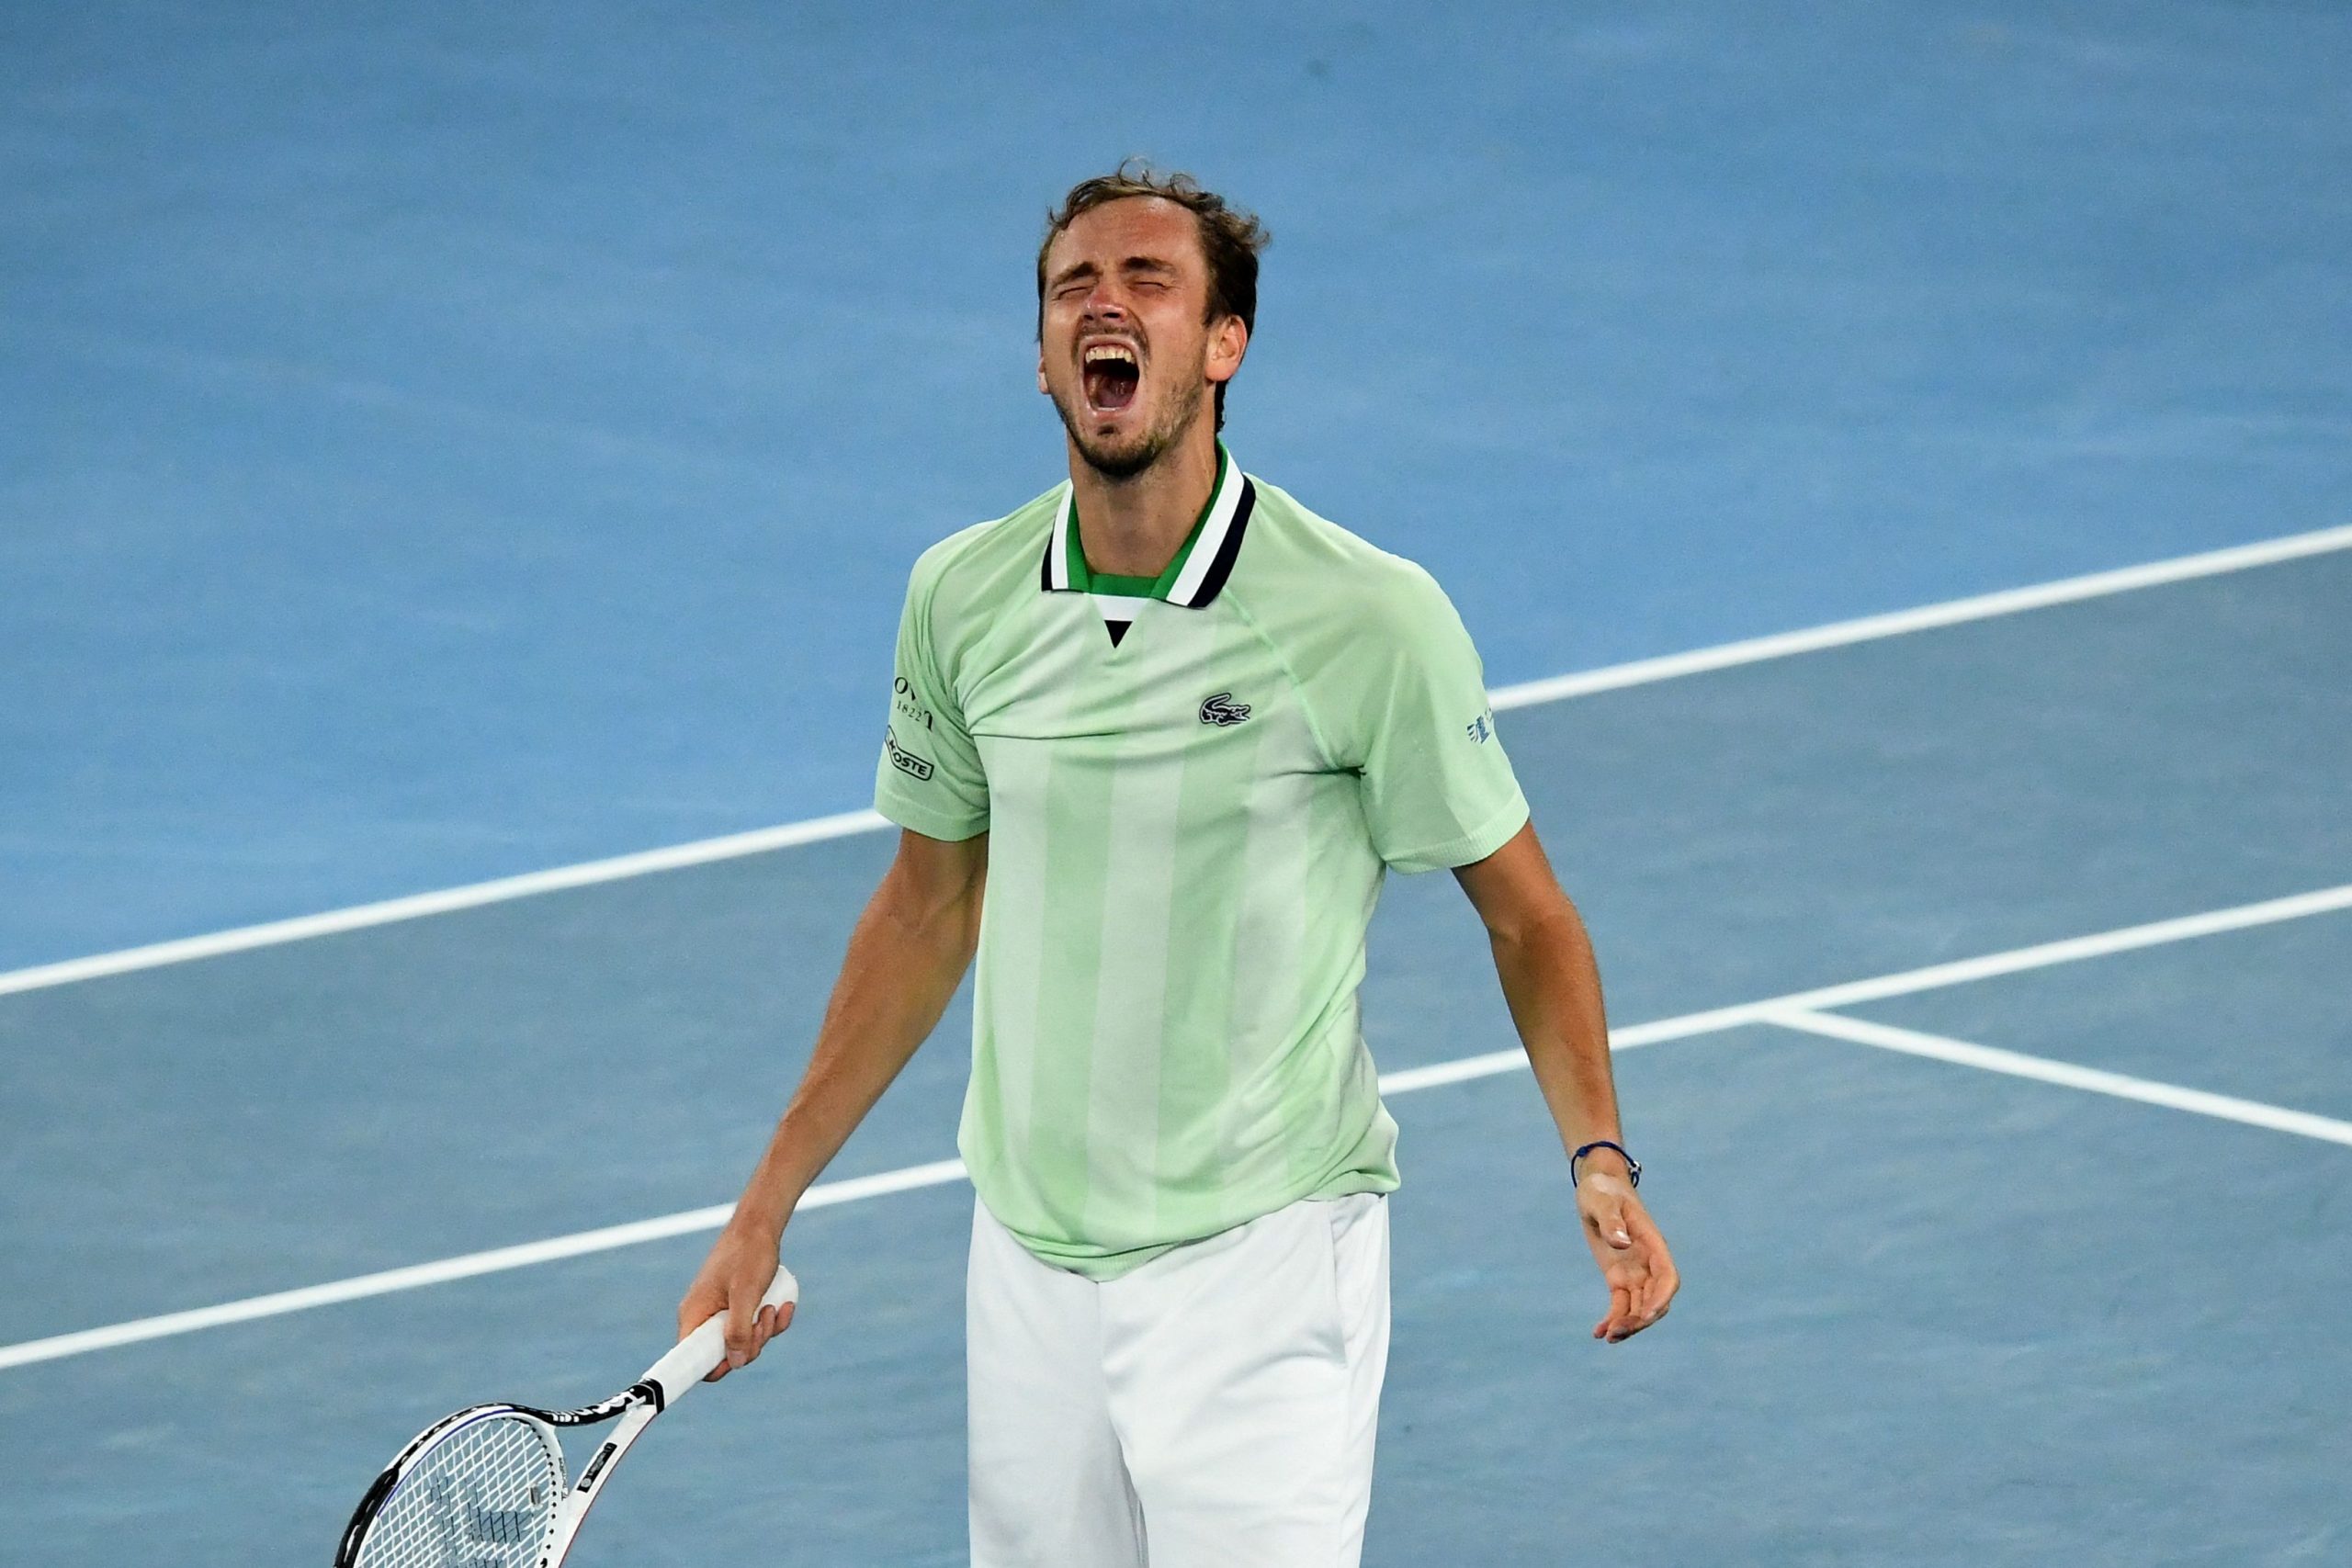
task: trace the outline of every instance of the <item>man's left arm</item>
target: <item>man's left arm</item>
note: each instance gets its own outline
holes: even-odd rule
[[[1498,979],[1547,1107],[1568,1152],[1599,1139],[1623,1145],[1599,972],[1583,920],[1561,887],[1530,823],[1493,853],[1454,873],[1487,931]],[[1634,1190],[1626,1163],[1611,1149],[1597,1149],[1577,1167],[1576,1198],[1585,1236],[1609,1289],[1609,1310],[1592,1332],[1597,1338],[1618,1343],[1665,1316],[1679,1280],[1664,1238]]]

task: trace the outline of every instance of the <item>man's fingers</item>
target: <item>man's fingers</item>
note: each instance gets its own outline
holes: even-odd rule
[[[682,1339],[689,1333],[726,1306],[726,1297],[722,1289],[698,1279],[681,1300],[677,1311],[677,1337]]]
[[[730,1368],[739,1368],[749,1363],[759,1352],[762,1337],[756,1331],[760,1308],[757,1291],[747,1289],[730,1290],[724,1339],[727,1353],[726,1365]]]
[[[1645,1321],[1652,1316],[1661,1299],[1660,1293],[1664,1281],[1660,1271],[1654,1269],[1645,1272],[1635,1283],[1634,1293],[1634,1315]]]
[[[1679,1274],[1661,1248],[1651,1247],[1644,1249],[1649,1255],[1647,1269],[1637,1291],[1635,1331],[1651,1325],[1665,1315],[1679,1287]]]
[[[1611,1289],[1609,1312],[1597,1331],[1600,1335],[1612,1342],[1623,1337],[1632,1317],[1634,1303],[1633,1292],[1628,1287],[1612,1285]]]
[[[1645,1247],[1651,1257],[1649,1283],[1653,1318],[1663,1315],[1679,1289],[1679,1275],[1655,1228],[1651,1227]]]
[[[1629,1287],[1612,1287],[1610,1313],[1596,1328],[1595,1335],[1617,1343],[1652,1325],[1668,1314],[1677,1278],[1670,1269],[1643,1278]]]

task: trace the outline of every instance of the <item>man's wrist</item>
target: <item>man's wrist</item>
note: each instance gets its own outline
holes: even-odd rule
[[[748,1239],[779,1243],[790,1212],[788,1205],[778,1211],[763,1205],[754,1211],[741,1203],[727,1223],[725,1229],[735,1235]]]
[[[1599,1139],[1579,1145],[1571,1155],[1571,1171],[1572,1184],[1595,1174],[1606,1175],[1637,1185],[1639,1168],[1614,1139]]]
[[[739,1235],[778,1240],[808,1184],[803,1180],[764,1170],[758,1172],[740,1199],[726,1227]]]

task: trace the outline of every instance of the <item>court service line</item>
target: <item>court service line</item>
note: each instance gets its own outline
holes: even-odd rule
[[[1773,1009],[1764,1021],[1797,1032],[2239,1122],[2352,1147],[2352,1122],[2290,1109],[1975,1043],[1869,1021],[1801,1008]]]
[[[716,1229],[726,1224],[735,1205],[727,1203],[507,1247],[101,1327],[0,1347],[0,1370],[527,1267]],[[966,1175],[961,1160],[951,1159],[816,1185],[804,1194],[799,1209],[818,1208],[959,1180]]]
[[[1867,1002],[2352,908],[2352,883],[2325,889],[2041,944],[1662,1020],[1611,1032],[1612,1048],[1621,1049],[1779,1021],[1774,1015],[1792,1010],[1820,1010]],[[1524,1053],[1513,1048],[1383,1076],[1382,1090],[1392,1093],[1489,1076],[1525,1067]]]
[[[1788,632],[1491,689],[1487,695],[1494,709],[1507,710],[2249,569],[2352,548],[2352,525],[2345,525]],[[486,906],[876,830],[888,824],[872,810],[857,810],[707,840],[0,973],[0,997]]]
[[[724,1224],[733,1205],[721,1204],[109,1325],[0,1346],[0,1371],[714,1229]],[[1613,1030],[1610,1044],[1618,1051],[1758,1023],[1783,1023],[1836,1003],[1901,995],[2352,908],[2352,883],[2337,887],[2058,942]],[[817,1184],[800,1201],[803,1211],[954,1182],[966,1175],[961,1162],[952,1159]],[[1380,1090],[1392,1096],[1526,1068],[1524,1054],[1513,1049],[1381,1075]]]

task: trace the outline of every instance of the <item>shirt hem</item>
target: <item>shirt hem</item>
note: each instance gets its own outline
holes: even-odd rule
[[[874,807],[876,812],[898,826],[943,841],[961,841],[976,837],[988,830],[989,819],[985,815],[977,818],[960,818],[933,811],[906,801],[876,797]]]
[[[974,1186],[976,1200],[1039,1264],[1099,1283],[1110,1282],[1182,1247],[1211,1240],[1299,1201],[1331,1200],[1365,1192],[1385,1195],[1399,1190],[1402,1181],[1392,1162],[1385,1168],[1346,1167],[1314,1185],[1203,1234],[1179,1237],[1116,1252],[1046,1250],[988,1200],[987,1190],[996,1171],[966,1153],[964,1161]]]
[[[1474,831],[1435,845],[1396,856],[1384,856],[1385,863],[1393,869],[1408,874],[1469,864],[1487,858],[1509,841],[1532,817],[1522,792],[1514,787],[1512,799]]]

